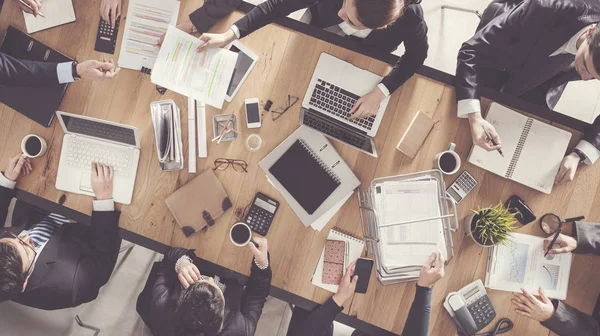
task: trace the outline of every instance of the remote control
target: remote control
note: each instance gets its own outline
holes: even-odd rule
[[[120,22],[120,16],[116,21],[114,30],[109,23],[100,18],[100,21],[96,39],[96,42],[94,50],[110,54],[114,54],[115,50],[118,33]]]
[[[447,190],[446,193],[454,200],[457,205],[475,188],[478,183],[473,177],[472,175],[465,170],[452,184]]]

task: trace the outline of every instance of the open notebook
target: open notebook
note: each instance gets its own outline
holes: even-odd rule
[[[469,157],[469,162],[484,169],[547,194],[551,192],[555,178],[570,141],[571,133],[520,114],[496,103],[492,103],[485,119],[494,126],[501,140],[504,158],[496,151],[487,151],[477,146],[474,146]]]
[[[35,17],[34,15],[23,12],[25,20],[27,31],[29,34],[73,22],[76,20],[73,4],[71,0],[43,0],[41,10],[45,17],[39,16]]]

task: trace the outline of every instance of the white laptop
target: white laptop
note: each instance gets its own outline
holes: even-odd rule
[[[350,111],[357,99],[368,93],[380,83],[382,77],[357,67],[347,62],[325,53],[321,54],[302,104],[300,123],[314,129],[327,136],[358,149],[372,156],[377,156],[373,138],[377,133],[389,101],[389,97],[385,98],[380,105],[379,110],[376,116],[349,121]]]
[[[57,111],[58,119],[65,133],[62,146],[56,184],[57,189],[69,192],[94,196],[91,186],[91,168],[93,161],[112,166],[115,170],[113,193],[113,201],[124,204],[130,204],[132,199],[136,174],[140,155],[140,142],[138,130],[134,127],[74,114]]]

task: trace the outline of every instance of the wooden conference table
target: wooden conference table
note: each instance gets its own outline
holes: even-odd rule
[[[589,221],[600,221],[600,196],[595,195],[600,183],[600,165],[580,167],[575,182],[556,187],[549,196],[489,173],[465,162],[472,143],[467,121],[456,118],[454,88],[417,74],[392,96],[376,140],[379,160],[334,142],[335,147],[362,182],[361,188],[366,188],[373,178],[431,169],[434,155],[454,142],[467,170],[480,182],[477,188],[457,207],[461,220],[473,209],[495,204],[515,193],[524,198],[539,217],[544,213],[553,212],[563,216],[585,215]],[[97,83],[79,81],[69,86],[60,110],[132,125],[139,127],[142,149],[132,205],[121,207],[120,227],[167,245],[194,248],[199,257],[244,274],[249,274],[251,251],[233,246],[228,237],[228,231],[235,218],[234,211],[227,211],[207,233],[198,233],[186,239],[163,202],[165,198],[196,175],[185,170],[178,172],[161,172],[157,160],[149,109],[151,101],[173,99],[182,110],[184,145],[187,154],[187,98],[169,91],[163,97],[157,91],[147,75],[124,68],[114,80]],[[303,97],[320,54],[324,51],[382,76],[389,71],[390,65],[278,25],[269,25],[241,41],[260,56],[258,63],[232,102],[224,105],[222,113],[235,112],[244,125],[243,102],[245,98],[258,97],[263,100],[271,99],[276,107],[283,104],[288,94]],[[336,227],[362,237],[357,198],[353,196],[322,232],[304,227],[289,206],[284,202],[268,235],[274,277],[273,286],[318,303],[324,303],[332,294],[312,285],[310,279],[330,228]],[[284,201],[267,181],[257,163],[298,127],[299,104],[274,123],[268,114],[258,132],[265,142],[258,152],[247,151],[244,140],[218,144],[208,142],[209,159],[198,159],[198,172],[213,168],[214,159],[221,157],[245,160],[249,164],[248,173],[238,173],[232,169],[215,172],[236,207],[246,206],[258,190]],[[49,145],[48,153],[42,158],[33,160],[34,172],[19,181],[18,188],[57,203],[63,193],[54,188],[63,135],[60,125],[56,122],[49,128],[44,128],[4,105],[0,105],[0,159],[3,166],[9,157],[19,152],[21,139],[30,132],[45,137]],[[474,244],[462,230],[454,235],[456,256],[446,268],[446,276],[434,288],[430,330],[432,335],[455,335],[455,325],[441,305],[446,294],[485,276],[487,250]],[[415,291],[414,283],[382,287],[373,276],[367,295],[358,294],[345,306],[345,313],[355,315],[358,319],[396,333],[402,331]],[[99,1],[75,1],[77,22],[34,34],[35,38],[77,60],[98,59],[107,56],[94,51]],[[567,302],[589,314],[593,308],[600,286],[590,270],[598,269],[600,259],[592,256],[575,256]],[[414,115],[419,110],[438,121],[417,156],[412,160],[394,149]],[[510,304],[511,293],[488,291],[499,317],[509,317],[516,327],[506,335],[548,335],[548,331],[536,322],[517,315]],[[14,1],[7,0],[0,15],[0,33],[4,34],[9,23],[25,31],[23,18]],[[89,197],[68,193],[64,206],[89,214],[92,209]],[[201,5],[201,0],[181,2],[180,23],[193,10]],[[243,14],[235,12],[214,27],[213,32],[224,31]],[[542,236],[537,221],[519,231]],[[221,112],[208,106],[207,119],[210,128],[212,116]],[[125,24],[122,22],[115,60],[118,54]],[[575,132],[572,147],[582,134]],[[244,137],[252,133],[243,126],[242,131]],[[447,186],[456,176],[446,178]],[[127,0],[122,11],[127,13]]]

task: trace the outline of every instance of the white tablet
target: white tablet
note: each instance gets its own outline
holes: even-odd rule
[[[227,90],[225,98],[226,102],[231,102],[233,98],[258,60],[258,56],[253,53],[239,42],[236,40],[229,45],[226,49],[234,52],[238,54],[238,56],[232,77]]]

